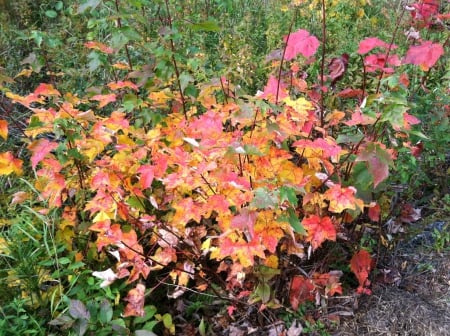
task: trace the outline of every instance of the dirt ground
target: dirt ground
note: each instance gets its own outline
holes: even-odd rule
[[[449,228],[448,221],[434,223],[419,234],[401,244],[397,248],[386,255],[380,268],[380,275],[373,281],[373,295],[361,297],[355,305],[355,313],[353,317],[341,320],[339,327],[331,334],[335,336],[372,335],[439,336],[450,335],[450,253],[449,248],[439,252],[429,246],[433,244],[433,237],[431,233],[438,224],[438,229],[448,232]]]

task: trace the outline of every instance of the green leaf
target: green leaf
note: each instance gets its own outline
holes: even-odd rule
[[[63,9],[63,1],[58,1],[55,5],[55,10],[59,11]]]
[[[102,324],[105,324],[111,321],[113,315],[113,311],[111,305],[108,300],[105,299],[100,303],[99,320]]]
[[[45,15],[50,18],[56,18],[58,15],[56,11],[52,10],[47,10],[46,12],[45,10]]]
[[[158,335],[153,332],[148,330],[136,330],[134,335],[137,336],[156,336]]]
[[[199,332],[200,335],[202,336],[206,336],[206,327],[203,317],[202,318],[198,328]]]
[[[281,272],[280,270],[262,265],[261,265],[257,267],[257,269],[256,273],[259,279],[263,282],[267,282],[273,278],[275,276],[280,274]]]
[[[211,20],[207,20],[199,23],[195,23],[190,25],[191,29],[195,31],[202,31],[217,32],[221,30],[217,23],[215,21]]]
[[[264,154],[260,152],[258,148],[256,146],[252,145],[244,145],[244,148],[245,154],[250,155],[260,156],[264,156]]]
[[[270,301],[271,296],[271,292],[270,287],[268,284],[263,282],[263,283],[258,284],[257,288],[255,290],[255,294],[260,298],[263,303],[268,303],[266,302]]]
[[[280,204],[287,200],[290,204],[296,207],[298,203],[298,201],[295,189],[291,187],[285,186],[283,186],[279,189],[280,193]]]
[[[172,327],[173,323],[171,314],[167,313],[162,316],[162,320],[165,328],[168,329],[170,329]]]
[[[79,6],[77,13],[78,14],[84,13],[88,8],[91,8],[91,11],[97,7],[100,4],[101,0],[89,0]]]
[[[121,32],[119,31],[117,31],[112,34],[111,43],[111,45],[113,49],[118,50],[125,46],[129,41],[129,38]]]
[[[133,41],[140,41],[142,38],[140,34],[135,30],[132,28],[128,26],[126,26],[121,28],[120,29],[120,30],[127,39]]]
[[[252,206],[258,209],[275,208],[278,204],[278,193],[280,192],[276,191],[271,192],[266,188],[261,187],[254,190],[254,197],[252,201],[251,202],[251,206]]]
[[[66,257],[62,257],[58,259],[59,264],[63,265],[68,264],[72,261],[68,258]]]
[[[303,234],[301,235],[306,235],[306,232],[297,215],[294,209],[292,208],[288,208],[288,217],[286,218],[288,223],[289,223],[296,233]]]
[[[145,312],[144,316],[140,317],[136,317],[134,321],[135,324],[138,324],[146,322],[152,318],[155,315],[157,311],[156,307],[152,305],[149,305],[144,307],[144,312]]]
[[[182,92],[184,92],[189,83],[194,82],[194,78],[188,73],[185,72],[181,73],[179,77],[181,89]]]
[[[144,208],[143,202],[139,197],[135,196],[131,196],[127,199],[127,203],[132,207],[139,210],[144,211],[145,211],[145,206]]]

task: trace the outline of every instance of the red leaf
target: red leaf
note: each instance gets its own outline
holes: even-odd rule
[[[409,224],[418,220],[421,219],[421,209],[417,208],[413,208],[411,204],[408,203],[403,205],[401,211],[400,218],[403,223],[407,223]]]
[[[374,204],[376,205],[370,207],[369,206],[368,215],[371,221],[376,222],[378,222],[380,218],[381,209],[379,204]]]
[[[129,291],[127,296],[124,300],[128,302],[127,306],[125,308],[123,316],[125,317],[130,316],[144,316],[145,312],[144,310],[145,294],[145,286],[142,284],[138,284],[137,286]]]
[[[369,253],[365,250],[361,250],[355,254],[352,258],[350,262],[350,268],[357,278],[359,283],[359,286],[357,290],[358,293],[365,293],[370,295],[371,291],[367,288],[370,284],[370,282],[368,279],[369,274],[373,266],[373,260]]]
[[[315,54],[319,46],[319,40],[315,36],[311,35],[308,31],[300,29],[296,32],[284,37],[284,42],[288,39],[285,54],[285,59],[290,60],[294,59],[298,54],[302,54],[303,56],[307,58]]]
[[[349,55],[345,53],[342,56],[338,57],[332,58],[328,66],[329,75],[332,80],[331,85],[332,86],[343,77],[348,65]]]
[[[295,311],[298,309],[299,305],[307,301],[314,301],[314,293],[315,287],[311,280],[303,276],[297,275],[292,278],[289,295],[290,302],[292,307]]]
[[[322,218],[316,215],[311,216],[303,219],[302,223],[304,227],[307,231],[308,235],[306,240],[310,242],[314,250],[318,248],[325,240],[336,240],[336,230],[331,218],[327,216]]]
[[[348,88],[339,92],[337,95],[342,98],[349,98],[358,97],[362,96],[363,92],[363,90],[359,89],[354,89]]]
[[[385,48],[389,48],[389,44],[375,37],[369,37],[360,42],[359,47],[357,52],[360,54],[365,54],[378,47]],[[393,49],[397,48],[397,46],[392,44],[391,49]]]
[[[58,147],[57,143],[50,142],[49,140],[42,138],[31,143],[28,147],[28,148],[32,153],[31,159],[30,160],[32,164],[32,168],[35,169],[38,163],[43,160],[45,156],[53,150]]]
[[[411,46],[408,51],[403,61],[404,64],[410,64],[419,65],[423,71],[427,71],[433,66],[444,53],[444,50],[442,45],[438,43],[434,43],[431,41],[424,41],[421,45],[415,46]]]

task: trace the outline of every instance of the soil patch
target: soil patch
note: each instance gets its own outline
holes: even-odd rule
[[[443,233],[449,231],[448,222],[438,222],[426,227],[424,231],[408,240],[398,245],[397,249],[388,255],[380,268],[380,274],[374,282],[372,296],[361,297],[357,311],[351,320],[343,321],[338,329],[332,334],[338,336],[363,335],[404,335],[431,336],[450,335],[450,252],[448,246],[445,251],[437,252],[430,248],[434,239],[432,233],[436,227]]]

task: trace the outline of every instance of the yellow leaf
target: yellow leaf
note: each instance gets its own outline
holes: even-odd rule
[[[22,160],[18,159],[15,158],[12,153],[8,152],[3,152],[5,153],[0,153],[0,175],[9,175],[14,172],[17,176],[22,174]]]
[[[103,221],[113,219],[116,217],[113,215],[111,215],[103,211],[101,211],[97,213],[97,214],[92,221],[94,222],[92,223],[100,222],[98,221]]]

